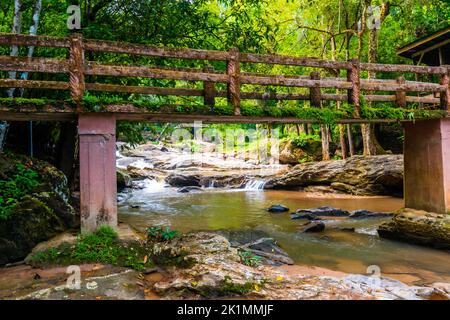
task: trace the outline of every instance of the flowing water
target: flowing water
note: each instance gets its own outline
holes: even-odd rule
[[[142,190],[134,190],[120,206],[120,219],[138,229],[142,230],[151,225],[169,225],[174,229],[184,232],[202,230],[251,230],[264,231],[278,241],[281,246],[297,264],[322,267],[343,272],[366,274],[369,267],[374,265],[380,268],[382,274],[405,282],[418,284],[445,281],[450,283],[450,253],[423,247],[382,239],[377,236],[376,227],[387,218],[377,218],[358,220],[336,218],[325,221],[326,229],[323,233],[311,234],[298,233],[298,227],[306,221],[300,220],[290,220],[290,213],[270,214],[266,209],[273,204],[282,204],[294,211],[299,208],[312,208],[325,205],[349,210],[364,209],[375,211],[393,212],[403,206],[403,199],[387,197],[359,197],[313,194],[294,191],[284,191],[262,190],[264,183],[260,181],[249,182],[242,190],[231,190],[207,188],[202,191],[183,194],[160,183],[149,180]],[[355,228],[356,232],[343,231],[338,228]]]

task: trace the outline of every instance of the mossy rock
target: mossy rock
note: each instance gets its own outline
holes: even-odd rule
[[[70,228],[79,227],[79,218],[73,207],[68,203],[69,191],[65,174],[46,162],[35,159],[31,159],[23,155],[7,153],[8,154],[0,154],[0,180],[8,181],[10,177],[16,175],[18,166],[24,166],[29,170],[36,172],[37,176],[36,180],[38,183],[31,190],[27,190],[26,195],[21,195],[8,210],[8,215],[0,221],[0,265],[23,259],[38,243],[46,240]]]
[[[396,214],[391,220],[380,225],[378,229],[378,234],[384,238],[437,248],[438,249],[450,250],[450,215],[444,214],[440,214],[407,208],[405,208]]]
[[[62,218],[57,215],[53,209],[40,200],[34,197],[27,196],[15,207],[10,219],[3,221],[0,225],[0,265],[23,258],[40,242],[48,239],[65,230],[67,226]]]
[[[132,182],[132,178],[131,177],[126,171],[118,169],[117,172],[117,185],[118,191],[120,191],[124,189],[124,188],[131,187]]]

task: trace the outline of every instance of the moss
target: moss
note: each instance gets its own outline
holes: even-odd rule
[[[244,283],[239,283],[233,282],[229,276],[226,276],[221,282],[218,287],[200,288],[192,290],[206,298],[216,297],[239,296],[244,296],[254,291],[259,291],[264,285],[264,281],[260,282],[256,282],[248,281]]]
[[[188,269],[193,267],[197,262],[195,259],[188,257],[188,252],[184,251],[178,252],[175,255],[171,249],[167,249],[152,253],[151,256],[152,261],[157,265],[163,267],[178,267]]]
[[[354,107],[344,102],[338,110],[333,102],[329,107],[319,108],[309,107],[307,103],[279,103],[275,105],[269,105],[263,106],[246,101],[241,104],[241,115],[246,116],[261,117],[265,116],[270,117],[294,117],[307,120],[313,120],[325,124],[331,124],[335,123],[339,120],[353,118]],[[81,104],[86,111],[97,112],[104,112],[108,111],[108,106],[113,105],[134,105],[135,107],[142,108],[150,112],[161,113],[172,113],[229,116],[234,114],[232,105],[227,104],[217,104],[212,111],[209,106],[198,104],[173,105],[161,103],[155,103],[155,100],[139,98],[137,99],[125,99],[121,97],[113,96],[96,96],[86,95]],[[361,115],[363,119],[383,119],[408,120],[434,118],[444,118],[448,113],[444,110],[432,110],[420,109],[413,105],[409,108],[397,108],[393,103],[375,103],[370,107],[362,98]],[[46,99],[22,99],[0,98],[0,104],[8,106],[12,108],[23,105],[24,106],[29,105],[38,106],[50,105],[63,108],[68,106],[73,108],[77,105],[71,100],[62,101],[58,101]]]
[[[57,247],[53,248],[34,254],[31,260],[32,265],[39,267],[53,264],[60,265],[66,265],[86,263],[102,263],[131,268],[137,270],[144,270],[155,265],[148,257],[149,248],[136,241],[128,242],[121,242],[118,238],[117,233],[109,227],[103,226],[95,233],[84,236],[79,236],[75,244],[64,243]]]

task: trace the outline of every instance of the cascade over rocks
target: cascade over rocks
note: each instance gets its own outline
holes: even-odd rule
[[[310,186],[326,186],[333,190],[356,195],[394,195],[401,196],[403,192],[403,155],[383,155],[381,156],[355,156],[345,160],[319,162],[313,163],[307,163],[298,165],[288,172],[279,177],[274,178],[268,181],[265,187],[267,189],[287,189],[304,188]]]

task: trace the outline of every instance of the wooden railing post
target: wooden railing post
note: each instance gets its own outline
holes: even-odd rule
[[[352,83],[352,89],[348,90],[348,103],[353,105],[355,109],[354,114],[355,118],[360,118],[361,116],[360,90],[360,65],[359,60],[355,59],[349,61],[352,66],[347,72],[347,80]]]
[[[233,106],[235,115],[241,115],[240,104],[240,53],[238,48],[234,48],[229,51],[229,58],[227,68],[227,73],[229,78],[228,89],[228,99],[229,103]]]
[[[84,54],[83,39],[83,35],[78,33],[70,35],[70,55],[69,64],[70,84],[71,96],[74,101],[77,105],[79,110],[81,101],[82,101],[85,89],[84,66]]]
[[[310,88],[310,98],[311,106],[313,106],[319,108],[321,107],[321,92],[320,85],[318,82],[315,86]],[[310,75],[311,80],[315,80],[320,81],[321,75],[320,77],[320,72],[312,72]]]
[[[403,90],[397,90],[395,94],[396,98],[396,103],[397,107],[401,108],[405,108],[406,106],[407,101],[406,100],[406,92]],[[402,76],[401,76],[397,78],[396,81],[398,85],[403,85],[406,83],[406,79]]]
[[[205,106],[209,106],[211,109],[211,111],[214,111],[215,101],[215,86],[214,82],[209,81],[205,81],[203,82],[204,90],[203,94],[204,98],[204,104]],[[205,66],[203,70],[206,73],[212,73],[214,70],[212,66]]]
[[[446,66],[443,67],[446,67],[447,71],[446,73],[442,74],[440,84],[447,87],[446,91],[441,92],[440,97],[440,109],[450,111],[450,65]]]

